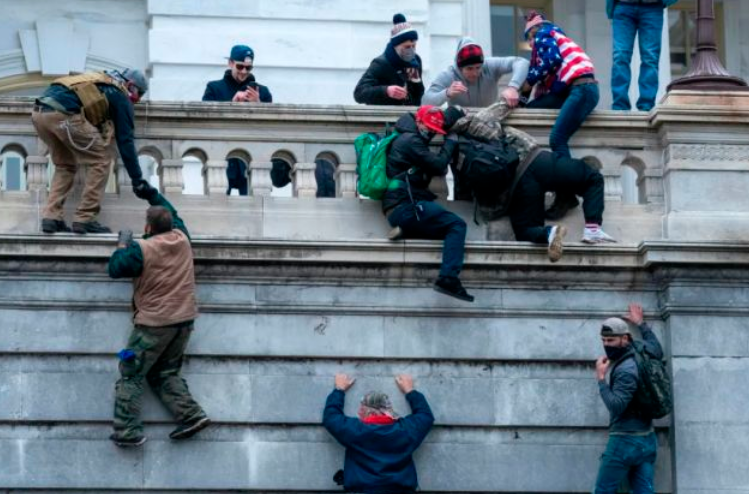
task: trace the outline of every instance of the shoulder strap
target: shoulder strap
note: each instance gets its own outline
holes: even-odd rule
[[[115,87],[127,95],[127,89],[116,81],[104,73],[85,73],[83,74],[68,76],[56,79],[52,84],[58,84],[66,87],[75,92],[81,102],[84,115],[89,122],[94,126],[98,126],[108,119],[108,101],[105,96],[96,85],[97,83],[106,84]]]

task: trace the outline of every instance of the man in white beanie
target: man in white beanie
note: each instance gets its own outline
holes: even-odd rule
[[[396,14],[393,18],[393,26],[390,39],[383,54],[373,59],[367,71],[363,74],[354,91],[354,97],[356,102],[369,105],[396,105],[419,106],[425,89],[422,79],[422,65],[421,58],[416,53],[418,33],[402,14]]]

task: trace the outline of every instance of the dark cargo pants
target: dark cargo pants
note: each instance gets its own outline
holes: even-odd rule
[[[179,423],[190,422],[205,415],[204,411],[191,395],[185,381],[180,375],[184,352],[194,326],[192,321],[176,325],[161,327],[149,327],[136,325],[129,338],[127,346],[136,356],[132,359],[120,362],[120,378],[117,382],[114,411],[114,428],[117,435],[123,438],[141,437],[143,429],[141,420],[142,398],[145,380],[160,400],[169,410]]]

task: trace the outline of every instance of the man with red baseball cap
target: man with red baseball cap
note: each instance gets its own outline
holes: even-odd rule
[[[419,108],[417,112],[404,114],[396,124],[396,129],[400,134],[392,143],[388,153],[386,173],[391,183],[382,200],[383,211],[392,227],[400,229],[398,238],[444,239],[442,263],[439,276],[434,285],[434,290],[471,303],[475,298],[466,292],[458,277],[463,264],[466,223],[458,216],[434,202],[437,196],[429,190],[429,182],[433,177],[445,175],[457,144],[457,135],[447,134],[439,152],[435,154],[428,147],[435,134],[444,134],[444,113],[438,108],[427,105]]]

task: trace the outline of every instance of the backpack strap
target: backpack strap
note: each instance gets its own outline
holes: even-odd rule
[[[105,73],[85,73],[83,74],[68,76],[56,79],[53,84],[61,85],[75,92],[82,104],[82,111],[86,119],[93,125],[98,127],[109,118],[108,111],[108,101],[103,92],[95,85],[98,83],[112,86],[127,94],[127,89]]]

